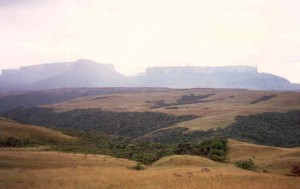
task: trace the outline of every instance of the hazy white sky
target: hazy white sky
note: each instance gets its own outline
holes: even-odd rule
[[[92,59],[99,62],[114,64],[116,69],[120,72],[127,75],[144,71],[145,67],[156,66],[172,66],[186,65],[203,66],[244,65],[257,66],[261,72],[268,72],[285,77],[291,81],[300,83],[300,0],[174,0],[37,0],[0,0],[0,69],[9,68],[16,68],[20,66],[53,62],[71,61],[81,58]]]

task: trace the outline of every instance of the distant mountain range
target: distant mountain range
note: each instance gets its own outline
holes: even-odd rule
[[[59,88],[82,87],[159,87],[182,88],[235,88],[261,90],[300,90],[300,84],[293,84],[284,78],[274,75],[266,73],[259,73],[255,67],[245,66],[204,67],[160,67],[148,68],[143,75],[131,77],[127,77],[117,72],[111,64],[102,64],[86,59],[81,59],[74,62],[56,63],[28,66],[17,69],[2,70],[0,77],[0,91],[6,91],[29,90],[39,90]]]

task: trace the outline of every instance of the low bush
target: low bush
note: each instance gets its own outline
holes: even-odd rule
[[[256,169],[255,165],[252,159],[248,159],[244,160],[241,160],[234,163],[240,168],[253,171]]]

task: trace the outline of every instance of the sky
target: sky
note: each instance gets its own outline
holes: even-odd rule
[[[256,66],[260,72],[272,73],[287,78],[290,82],[300,83],[300,0],[294,0],[192,0],[0,0],[0,69],[17,68],[21,66],[31,65],[44,63],[72,61],[83,58],[114,65],[116,70],[126,75],[131,75],[142,72],[148,67],[159,66],[215,66],[238,65]]]

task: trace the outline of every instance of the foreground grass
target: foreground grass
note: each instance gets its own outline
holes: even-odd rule
[[[275,189],[283,189],[298,188],[300,182],[299,178],[287,178],[283,176],[273,175],[265,175],[249,172],[234,171],[229,168],[223,168],[220,170],[217,168],[213,169],[208,173],[202,173],[200,167],[158,169],[153,168],[143,171],[134,171],[123,167],[117,168],[111,168],[107,167],[101,168],[94,167],[92,168],[80,167],[75,169],[70,168],[39,170],[28,170],[24,171],[16,170],[9,170],[0,171],[1,181],[2,188],[66,188],[64,189],[73,188],[126,188],[130,189],[139,188],[173,188],[178,189],[187,188],[191,188],[230,189],[238,188],[251,189],[255,188],[258,189],[270,188]]]
[[[54,152],[46,152],[34,151],[31,149],[0,149],[0,189],[8,189],[20,188],[24,189],[47,188],[65,188],[63,189],[86,188],[90,189],[97,188],[126,188],[130,189],[141,188],[173,188],[177,189],[188,188],[232,189],[239,188],[248,189],[252,188],[261,189],[267,188],[278,189],[283,189],[298,188],[300,184],[300,178],[288,177],[280,175],[261,173],[257,173],[240,169],[230,164],[219,163],[199,157],[191,156],[175,156],[165,157],[143,171],[139,171],[131,169],[137,162],[115,158],[109,156],[76,154],[70,154]]]

